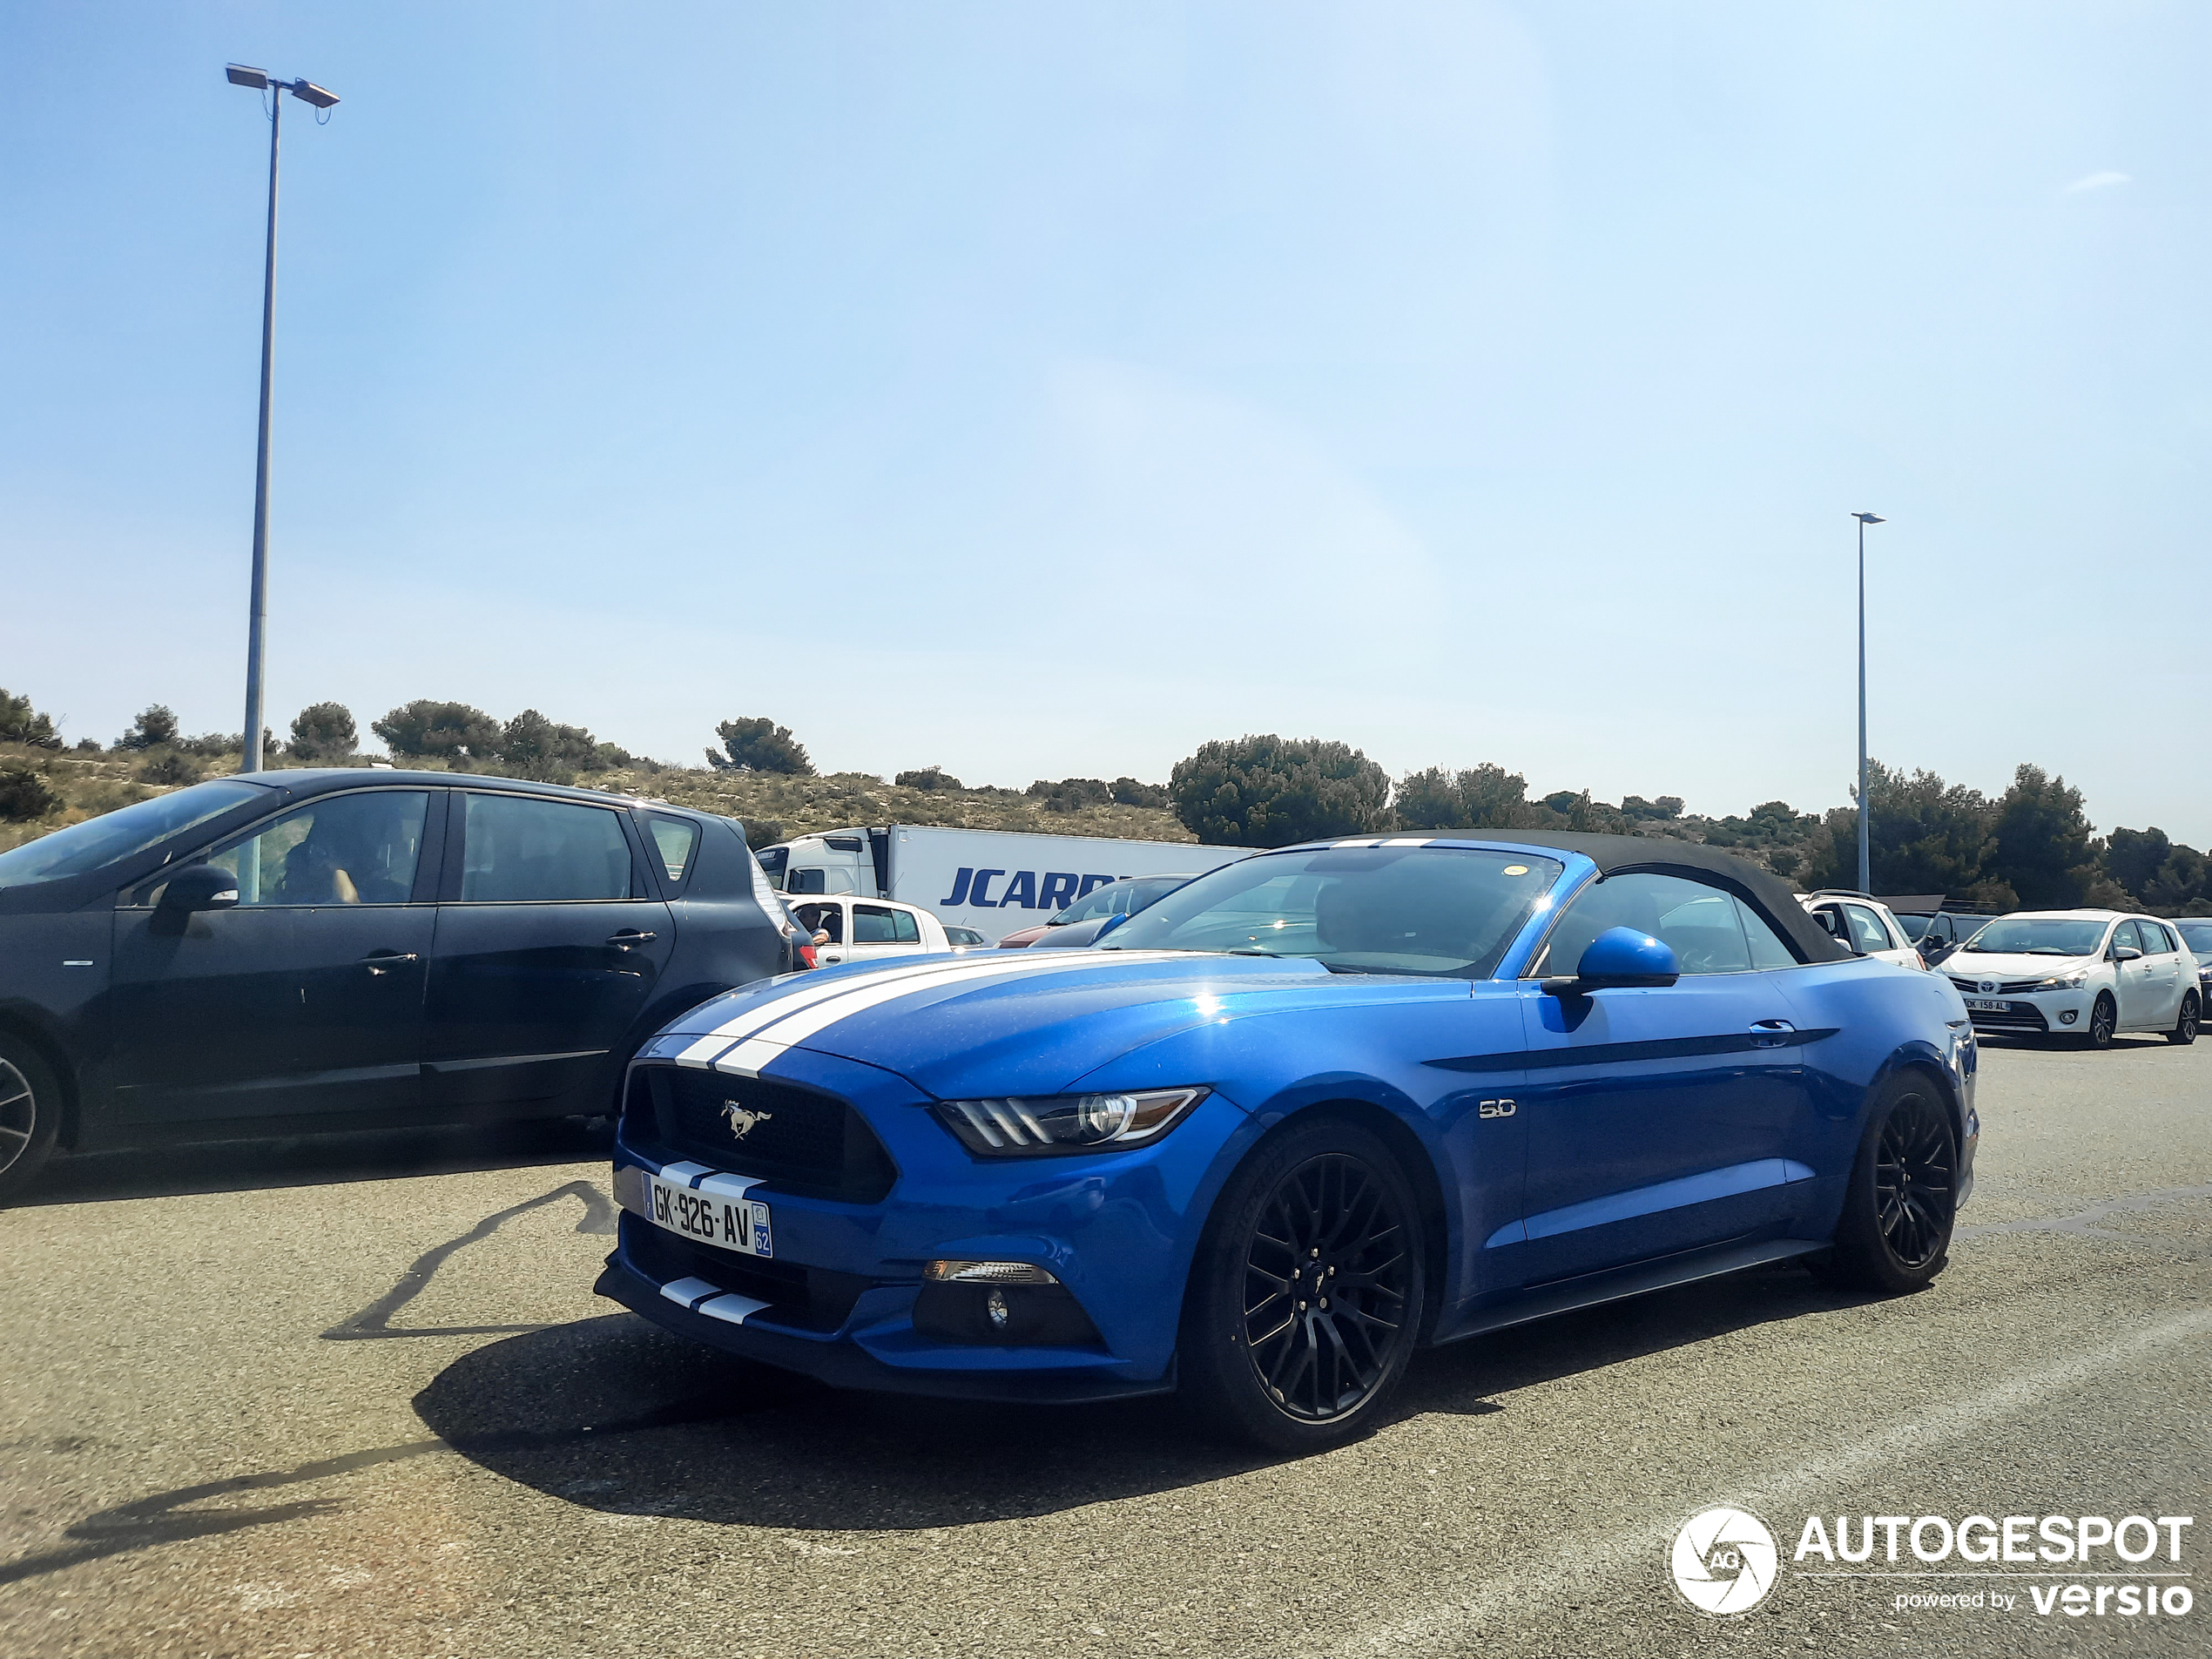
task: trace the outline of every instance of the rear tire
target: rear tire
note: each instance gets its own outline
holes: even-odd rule
[[[2109,993],[2100,993],[2093,1004],[2087,1028],[2080,1041],[2083,1047],[2092,1049],[2107,1049],[2112,1046],[2117,1025],[2116,1004]]]
[[[63,1102],[58,1080],[39,1053],[17,1038],[0,1035],[0,1204],[10,1203],[33,1186],[56,1147]]]
[[[2197,993],[2191,992],[2185,995],[2175,1028],[2166,1035],[2168,1042],[2181,1047],[2193,1044],[2198,1033],[2202,1013]]]
[[[1394,1157],[1376,1136],[1354,1124],[1323,1118],[1271,1140],[1235,1172],[1213,1208],[1194,1262],[1178,1344],[1182,1393],[1209,1426],[1226,1436],[1292,1454],[1325,1450],[1366,1433],[1385,1418],[1415,1345],[1426,1295],[1425,1245],[1417,1200]]]
[[[1871,1113],[1847,1186],[1832,1247],[1811,1265],[1824,1281],[1844,1287],[1901,1293],[1922,1288],[1945,1267],[1955,1214],[1959,1166],[1957,1140],[1948,1108],[1925,1078],[1907,1075],[1885,1086]]]

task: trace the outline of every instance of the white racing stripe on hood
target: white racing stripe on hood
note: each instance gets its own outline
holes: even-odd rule
[[[1068,959],[1047,961],[1029,957],[1027,952],[1005,961],[961,960],[920,968],[884,971],[840,981],[810,995],[783,998],[700,1039],[676,1058],[681,1063],[748,1075],[781,1051],[857,1013],[918,993],[1005,978],[1042,975],[1104,966],[1100,954],[1069,951]],[[1155,961],[1183,957],[1188,952],[1116,952],[1122,961]]]

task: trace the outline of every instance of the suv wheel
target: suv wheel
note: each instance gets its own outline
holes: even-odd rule
[[[2195,1039],[2201,1021],[2201,1008],[2198,995],[2193,991],[2185,995],[2175,1027],[2167,1034],[2167,1040],[2173,1044],[2185,1046],[2192,1044]]]
[[[1811,1264],[1822,1278],[1840,1285],[1897,1293],[1919,1289],[1945,1266],[1955,1216],[1958,1178],[1957,1142],[1948,1109],[1925,1079],[1905,1076],[1885,1087],[1870,1116],[1850,1179],[1832,1247]]]
[[[1216,1204],[1194,1263],[1179,1344],[1184,1394],[1202,1415],[1225,1434],[1286,1453],[1321,1451],[1366,1433],[1383,1418],[1413,1350],[1425,1298],[1424,1241],[1415,1196],[1393,1156],[1374,1136],[1353,1125],[1325,1119],[1267,1143],[1233,1176]]]
[[[31,1185],[51,1155],[57,1141],[60,1111],[60,1088],[51,1069],[37,1052],[17,1039],[0,1035],[0,1204],[11,1201]]]
[[[2108,993],[2100,993],[2094,1001],[2086,1032],[2080,1039],[2082,1045],[2092,1049],[2106,1049],[2111,1048],[2116,1030],[2117,1017],[2115,1002]]]

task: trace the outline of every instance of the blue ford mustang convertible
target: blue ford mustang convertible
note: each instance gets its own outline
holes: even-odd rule
[[[1514,842],[1413,837],[1336,841],[1258,854],[1200,877],[1082,951],[913,958],[774,980],[706,1002],[651,1041],[630,1069],[614,1163],[621,1235],[598,1291],[673,1332],[842,1386],[1015,1400],[1071,1402],[1181,1388],[1224,1430],[1287,1451],[1333,1445],[1378,1421],[1414,1349],[1659,1287],[1794,1258],[1832,1280],[1895,1293],[1940,1271],[1977,1142],[1974,1036],[1955,990],[1940,976],[1846,954],[1771,876],[1718,851],[1642,838],[1558,835]]]

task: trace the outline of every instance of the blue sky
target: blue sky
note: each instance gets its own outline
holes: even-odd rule
[[[1874,752],[1994,791],[2027,759],[2084,786],[2094,818],[2212,841],[2203,505],[2212,405],[2206,288],[2211,13],[2190,5],[1576,4],[85,5],[24,0],[0,11],[0,681],[105,740],[154,699],[198,731],[239,725],[266,126],[226,59],[316,79],[345,98],[327,127],[287,106],[280,284],[271,707],[337,697],[363,719],[423,694],[579,722],[637,751],[694,759],[719,718],[766,712],[794,726],[824,769],[943,765],[972,782],[1124,772],[1156,779],[1204,738],[1258,730],[1344,738],[1393,769],[1498,760],[1542,789],[1681,793],[1699,811],[1844,801],[1854,758],[1851,509],[1887,515],[1871,538]]]

